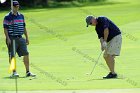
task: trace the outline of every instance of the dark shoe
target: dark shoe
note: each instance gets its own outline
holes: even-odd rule
[[[117,78],[117,74],[112,74],[111,72],[105,77],[102,78],[105,79]]]
[[[30,72],[27,72],[26,75],[26,77],[36,77],[36,75]]]

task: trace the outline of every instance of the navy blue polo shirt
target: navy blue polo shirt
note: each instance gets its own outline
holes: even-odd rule
[[[4,19],[3,23],[3,27],[7,29],[9,37],[10,36],[16,36],[23,35],[25,29],[25,25],[24,16],[22,14],[18,13],[16,14],[18,15],[13,15],[11,11],[10,13],[7,14]]]
[[[108,42],[114,37],[120,34],[121,34],[121,32],[119,28],[110,20],[106,17],[100,16],[102,17],[98,17],[97,20],[98,23],[95,28],[97,35],[98,33],[98,36],[99,40],[102,36],[104,39],[104,29],[108,28],[109,30],[109,34],[107,39],[107,43]]]

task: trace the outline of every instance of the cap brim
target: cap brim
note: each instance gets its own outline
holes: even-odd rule
[[[15,6],[21,6],[19,5],[12,5]]]

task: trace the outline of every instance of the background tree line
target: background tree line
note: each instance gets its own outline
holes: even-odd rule
[[[93,2],[106,1],[104,0],[16,0],[19,1],[21,6],[30,7],[40,6],[41,7],[48,7],[52,5],[56,5],[57,8],[57,5],[64,3],[63,4],[74,2],[82,3],[87,2]],[[0,4],[0,8],[1,7],[7,8],[5,7],[10,6],[10,0],[7,0],[4,4]]]

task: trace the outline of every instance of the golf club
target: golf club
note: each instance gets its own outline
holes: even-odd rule
[[[99,60],[101,55],[102,55],[103,51],[101,51],[100,55],[98,57],[97,61],[95,61],[95,63],[91,72],[90,74],[91,76]]]

